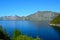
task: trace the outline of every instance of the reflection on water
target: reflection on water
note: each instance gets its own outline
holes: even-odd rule
[[[51,26],[57,31],[60,35],[60,27],[56,26]]]
[[[44,40],[59,40],[60,38],[59,39],[60,36],[58,32],[57,33],[56,29],[52,28],[48,23],[48,21],[0,21],[0,25],[2,25],[4,29],[5,27],[6,29],[10,34],[11,36],[13,32],[15,28],[16,28],[22,32],[24,36],[25,35],[26,35],[34,37],[38,36]]]
[[[58,33],[59,34],[59,38],[60,38],[60,27],[56,26],[52,26]],[[60,39],[59,39],[59,40],[60,40]]]

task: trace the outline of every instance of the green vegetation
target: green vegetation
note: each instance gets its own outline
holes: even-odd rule
[[[35,38],[29,37],[26,35],[22,35],[22,33],[20,31],[16,30],[15,29],[13,35],[12,40],[40,40],[40,38],[39,37]]]
[[[12,40],[15,40],[15,38],[22,34],[20,31],[16,30],[14,30],[12,38]]]
[[[1,25],[0,27],[0,40],[42,40],[38,37],[35,37],[37,38],[30,37],[26,35],[22,35],[22,34],[19,30],[15,29],[11,38],[10,39],[9,33],[5,30],[7,29],[3,30]]]
[[[7,32],[5,30],[4,32],[2,26],[0,26],[0,40],[10,40],[10,38]]]
[[[27,35],[21,35],[16,38],[14,39],[17,40],[40,40],[40,38],[38,37],[34,39],[34,38],[26,36]]]
[[[60,14],[54,18],[50,23],[53,24],[60,24]]]

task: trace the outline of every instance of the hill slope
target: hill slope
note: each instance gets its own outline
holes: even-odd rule
[[[59,15],[55,17],[50,23],[53,24],[60,24],[60,15]]]
[[[47,20],[52,20],[55,16],[59,15],[59,13],[48,11],[39,11],[26,17],[26,20],[38,20],[39,21],[44,20],[42,21]]]

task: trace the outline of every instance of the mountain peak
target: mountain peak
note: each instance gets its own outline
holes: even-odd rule
[[[38,11],[35,13],[49,13],[53,11],[51,11]]]

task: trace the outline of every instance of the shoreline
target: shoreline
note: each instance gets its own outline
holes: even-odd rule
[[[60,24],[50,24],[48,25],[60,27]]]

